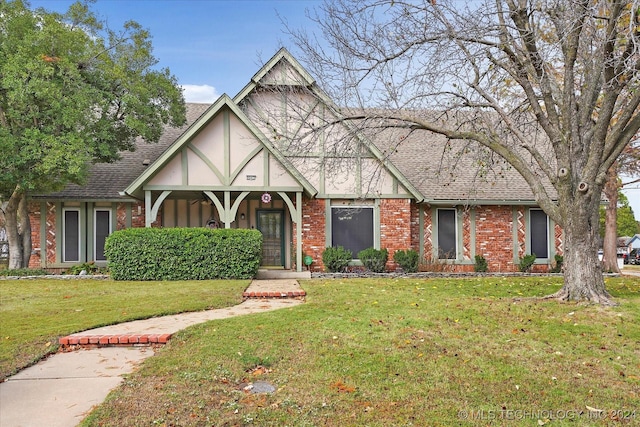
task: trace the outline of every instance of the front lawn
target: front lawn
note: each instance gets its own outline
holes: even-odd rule
[[[57,350],[58,338],[72,333],[101,326],[139,319],[182,312],[225,307],[237,304],[242,301],[242,292],[249,285],[249,280],[223,281],[166,281],[134,282],[88,279],[26,279],[20,280],[0,280],[0,380],[48,354]]]
[[[288,309],[209,322],[176,334],[169,343],[131,375],[83,422],[83,426],[243,426],[337,426],[566,425],[638,425],[640,418],[640,280],[630,277],[607,279],[608,288],[621,306],[609,308],[592,305],[535,300],[527,297],[547,295],[559,289],[561,278],[513,278],[449,279],[393,279],[312,280],[300,282],[308,294],[306,304]],[[278,387],[274,394],[250,394],[244,387],[260,379]]]

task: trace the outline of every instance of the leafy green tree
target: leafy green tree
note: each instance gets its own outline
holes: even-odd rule
[[[634,213],[632,208],[629,204],[628,200],[624,193],[620,192],[618,194],[617,218],[616,237],[629,236],[633,236],[636,234],[640,233],[640,227],[635,219]],[[605,207],[600,207],[600,232],[602,238],[605,234]]]
[[[165,124],[179,126],[185,122],[184,100],[176,79],[167,69],[156,69],[157,60],[153,56],[149,33],[134,21],[127,22],[121,30],[115,31],[108,28],[91,12],[88,3],[74,3],[64,15],[50,12],[43,9],[31,10],[27,2],[0,0],[0,178],[0,194],[10,249],[10,268],[27,267],[31,250],[31,235],[28,217],[27,200],[30,194],[57,191],[69,183],[83,183],[90,163],[115,161],[120,151],[133,149],[137,136],[148,142],[157,142]]]

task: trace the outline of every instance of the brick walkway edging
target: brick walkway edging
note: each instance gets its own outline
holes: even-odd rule
[[[259,292],[250,291],[252,292],[243,292],[243,298],[303,298],[306,296],[306,292],[303,290],[298,291],[278,292],[271,291]]]
[[[92,335],[81,335],[73,334],[59,338],[58,342],[63,352],[79,348],[85,348],[137,346],[146,346],[163,345],[169,342],[172,336],[170,333],[158,334],[131,333],[133,334],[114,334]],[[302,289],[293,291],[247,291],[243,292],[243,300],[252,299],[296,299],[303,300],[307,293]]]
[[[89,347],[112,346],[124,345],[129,346],[141,345],[166,344],[173,334],[137,334],[129,335],[125,334],[123,335],[98,335],[76,336],[67,336],[59,339],[59,344],[63,347],[76,346]]]

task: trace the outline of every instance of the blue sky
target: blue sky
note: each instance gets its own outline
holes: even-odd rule
[[[261,65],[281,47],[286,47],[296,56],[295,47],[284,30],[281,20],[286,20],[291,27],[312,30],[313,23],[305,15],[305,11],[321,6],[321,0],[97,0],[90,8],[113,29],[121,28],[125,21],[134,20],[150,31],[153,38],[154,54],[159,61],[159,67],[168,67],[185,90],[185,98],[191,102],[214,102],[223,92],[233,97],[246,85]],[[30,0],[31,7],[43,7],[50,11],[64,12],[73,1],[69,0]],[[624,191],[634,211],[636,219],[640,219],[640,182]]]
[[[261,65],[283,46],[294,51],[293,45],[284,31],[282,20],[286,20],[290,26],[297,28],[310,25],[311,21],[306,18],[305,10],[320,6],[321,0],[98,0],[90,7],[99,17],[107,21],[111,28],[119,30],[127,20],[135,20],[151,32],[155,55],[161,67],[168,67],[184,88],[187,101],[196,102],[212,102],[223,93],[233,96],[245,86]],[[31,8],[42,7],[50,11],[65,12],[73,0],[30,0]]]

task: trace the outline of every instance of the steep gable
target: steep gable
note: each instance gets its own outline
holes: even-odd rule
[[[424,198],[416,188],[369,140],[350,128],[350,124],[342,120],[339,110],[294,57],[285,49],[281,50],[256,73],[247,86],[234,97],[234,101],[250,119],[268,137],[270,142],[318,189],[318,198],[410,198],[420,201]],[[350,140],[349,146],[342,146],[340,141]]]
[[[258,190],[266,186],[285,191],[296,191],[303,190],[312,195],[316,193],[315,189],[269,142],[260,131],[249,121],[228,96],[223,95],[213,104],[160,156],[138,177],[125,189],[124,193],[139,198],[143,196],[143,190],[158,190],[207,191],[215,189],[228,190],[232,189],[245,191]]]

